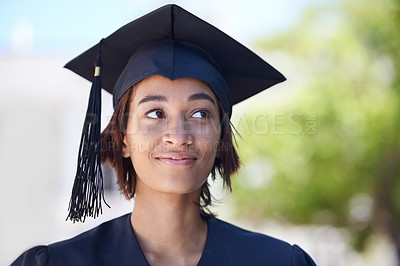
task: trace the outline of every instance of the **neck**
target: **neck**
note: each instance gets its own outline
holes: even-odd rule
[[[147,259],[151,265],[156,265],[160,263],[175,265],[180,265],[197,264],[200,258],[205,245],[207,234],[207,224],[202,218],[200,214],[200,207],[195,203],[199,201],[200,190],[189,194],[182,194],[154,193],[154,191],[148,193],[140,185],[136,190],[134,210],[131,217],[131,223],[139,243]]]

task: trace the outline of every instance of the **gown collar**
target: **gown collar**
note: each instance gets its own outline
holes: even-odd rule
[[[218,242],[218,238],[214,231],[215,231],[214,224],[216,218],[210,218],[206,219],[207,225],[207,233],[205,246],[203,250],[202,254],[198,263],[199,266],[204,265],[210,265],[211,262],[216,262],[211,258],[218,258],[217,252],[219,256],[225,249],[222,245],[222,250],[215,247]],[[139,265],[150,265],[145,256],[142,250],[138,241],[131,225],[131,214],[126,215],[126,221],[127,235],[130,235],[130,243],[122,246],[129,247],[126,251],[130,253],[130,257],[135,257],[135,262]]]

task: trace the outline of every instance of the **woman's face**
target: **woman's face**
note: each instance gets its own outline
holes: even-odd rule
[[[198,191],[206,180],[214,164],[221,131],[217,99],[207,84],[197,79],[191,78],[183,78],[172,81],[157,74],[142,81],[136,86],[131,103],[126,134],[124,138],[125,147],[123,151],[125,157],[130,157],[137,176],[136,187],[138,192],[141,185],[159,192],[185,194]]]

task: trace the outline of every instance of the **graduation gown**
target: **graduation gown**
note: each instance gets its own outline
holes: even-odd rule
[[[130,213],[102,224],[73,238],[45,246],[38,246],[30,249],[22,254],[11,265],[51,265],[62,266],[66,265],[85,266],[115,265],[116,266],[149,265],[136,238],[130,222]],[[260,265],[285,266],[316,265],[309,255],[296,245],[291,245],[283,241],[261,234],[245,230],[215,218],[207,219],[208,229],[205,247],[198,265]]]

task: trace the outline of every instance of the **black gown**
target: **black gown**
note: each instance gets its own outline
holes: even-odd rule
[[[38,246],[30,249],[23,253],[11,265],[49,265],[62,266],[66,265],[85,266],[113,265],[117,266],[130,265],[149,265],[134,234],[130,221],[130,213],[102,224],[97,227],[70,239],[45,246]],[[215,218],[207,219],[208,229],[205,247],[198,265],[269,265],[273,266],[306,265],[316,265],[309,255],[296,245],[291,245],[283,241],[261,234],[247,231]]]

